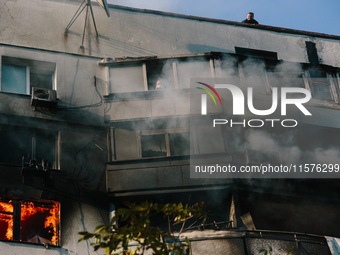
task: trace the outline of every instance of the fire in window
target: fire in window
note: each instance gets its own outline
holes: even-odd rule
[[[0,239],[34,243],[48,244],[53,245],[59,245],[60,205],[58,202],[50,201],[35,201],[15,200],[3,198],[0,198]]]
[[[166,61],[155,60],[147,63],[146,67],[147,71],[147,76],[148,90],[169,89],[174,88],[174,76],[172,62],[170,61],[166,62]]]

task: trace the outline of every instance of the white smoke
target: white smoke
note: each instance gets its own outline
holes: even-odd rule
[[[265,154],[270,157],[274,158],[278,158],[280,162],[285,163],[285,162],[294,163],[299,162],[302,154],[300,149],[295,145],[291,142],[286,141],[293,141],[294,134],[290,133],[281,135],[276,135],[259,130],[249,130],[246,135],[247,148],[255,151],[259,151]],[[285,143],[283,146],[280,141],[284,141]]]
[[[321,148],[317,148],[308,154],[310,162],[324,164],[339,164],[340,162],[340,150],[337,148],[333,147],[331,148],[325,149]]]

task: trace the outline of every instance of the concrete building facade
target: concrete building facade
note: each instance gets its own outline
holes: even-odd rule
[[[219,229],[244,232],[235,234],[218,232],[205,235],[192,233],[194,254],[204,254],[204,243],[210,240],[240,238],[239,244],[218,241],[216,253],[236,250],[241,254],[249,254],[258,247],[254,240],[261,239],[261,246],[274,245],[267,240],[285,240],[294,246],[294,254],[301,254],[300,243],[308,240],[320,246],[320,254],[331,254],[323,236],[340,236],[338,215],[340,211],[338,180],[340,149],[339,122],[340,74],[340,36],[335,36],[260,25],[255,26],[241,23],[109,5],[109,18],[98,4],[92,3],[98,37],[91,16],[85,17],[85,11],[68,27],[81,2],[72,0],[51,0],[15,1],[7,0],[1,5],[0,40],[1,69],[0,77],[0,254],[96,254],[87,242],[78,243],[78,231],[93,230],[97,225],[108,222],[110,214],[125,201],[191,202],[205,201],[211,214],[209,220],[231,223]],[[294,105],[287,106],[287,114],[283,117],[280,104],[270,117],[275,123],[247,108],[242,116],[234,116],[231,94],[218,89],[222,104],[217,108],[210,97],[207,102],[207,115],[201,115],[201,91],[196,89],[198,82],[209,84],[233,84],[246,94],[248,87],[254,87],[254,109],[265,110],[271,108],[276,88],[280,93],[284,87],[304,89],[310,92],[312,97],[304,106],[313,116],[308,116]],[[264,164],[295,165],[301,175],[258,177],[239,175],[235,178],[205,175],[193,178],[191,165],[207,166],[213,164],[240,166],[258,166]],[[306,164],[319,164],[327,169],[327,175],[309,175],[305,168]],[[213,119],[231,119],[242,124],[212,126]],[[299,239],[282,238],[289,232],[317,234]],[[271,235],[252,228],[285,231]],[[297,127],[287,128],[293,121],[282,122],[283,118],[296,121]],[[246,220],[244,215],[251,215],[251,224]]]

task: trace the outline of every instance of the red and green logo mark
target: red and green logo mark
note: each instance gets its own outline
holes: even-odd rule
[[[220,97],[216,90],[211,86],[205,83],[201,82],[197,82],[197,83],[206,87],[207,88],[196,87],[201,90],[202,90],[208,94],[211,97],[215,104],[216,107],[217,105],[217,103],[213,95],[208,89],[210,89],[217,97],[222,107],[222,102]],[[207,113],[207,96],[206,94],[202,94],[201,97],[201,113],[202,115],[206,115]]]
[[[197,83],[202,85],[210,89],[217,97],[218,98],[221,105],[222,107],[222,102],[220,97],[216,90],[211,86],[205,83],[201,82],[197,82]],[[197,87],[197,88],[202,90],[206,92],[213,100],[215,104],[215,106],[217,105],[216,101],[214,97],[210,91],[206,89],[199,87]]]

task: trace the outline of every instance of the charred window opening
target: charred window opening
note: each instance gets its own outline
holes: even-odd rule
[[[309,62],[312,64],[319,64],[319,60],[318,53],[316,48],[316,44],[312,42],[308,41],[305,42],[306,46],[307,54]]]
[[[3,56],[2,58],[1,81],[1,91],[22,94],[30,94],[32,90],[32,87],[35,87],[47,89],[54,89],[55,63],[22,59]]]
[[[28,201],[24,200],[0,198],[0,239],[43,244],[59,245],[60,215],[60,205],[58,202],[50,201]]]
[[[263,58],[267,59],[278,60],[278,56],[277,52],[268,51],[255,49],[238,47],[235,46],[235,50],[236,54],[252,57],[259,58]]]
[[[57,136],[56,132],[47,131],[47,130],[29,128],[25,127],[9,126],[0,126],[0,163],[16,165],[22,165],[22,160],[24,156],[26,161],[33,160],[38,162],[42,162],[42,160],[47,160],[51,168],[58,169],[56,157]]]
[[[189,155],[190,155],[190,133],[186,132],[187,133],[170,133],[169,136],[170,153],[172,156]]]
[[[144,135],[141,137],[142,151],[142,156],[143,158],[148,157],[163,157],[167,156],[167,150],[166,146],[165,135],[160,134],[158,135]]]
[[[173,72],[172,61],[168,61],[154,60],[155,61],[150,61],[146,63],[147,80],[148,90],[166,89],[170,89],[175,87],[174,84],[174,76]]]
[[[175,156],[181,156],[190,155],[190,132],[176,132],[172,131],[168,132],[162,131],[148,131],[142,133],[141,138],[142,158],[158,157]]]

